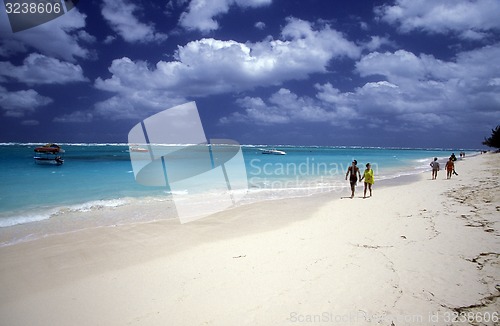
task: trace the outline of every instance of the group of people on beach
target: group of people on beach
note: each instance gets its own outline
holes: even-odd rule
[[[357,167],[357,161],[353,159],[351,166],[348,167],[345,178],[347,181],[349,177],[351,189],[351,194],[350,198],[353,199],[355,192],[355,188],[359,179],[360,182],[364,180],[364,194],[363,198],[366,198],[367,190],[369,190],[369,197],[373,196],[372,195],[372,186],[374,183],[374,174],[370,163],[365,164],[367,165],[362,177],[361,175],[359,167]],[[445,169],[447,172],[447,179],[449,179],[454,175],[459,175],[455,170],[455,162],[457,159],[454,153],[452,153],[445,165]],[[437,157],[429,164],[432,168],[432,180],[437,179],[437,172],[441,169]],[[460,157],[461,159],[465,157],[465,152],[460,152]]]
[[[445,165],[445,169],[447,172],[447,179],[451,179],[452,175],[458,175],[458,174],[455,170],[455,164],[454,162],[458,160],[453,152]],[[432,169],[432,180],[438,179],[437,178],[437,174],[440,169],[440,165],[438,161],[438,160],[437,156],[430,164],[430,165]],[[461,158],[465,157],[465,153],[460,152],[460,156]]]
[[[357,161],[353,160],[351,166],[347,169],[346,176],[346,181],[350,175],[349,179],[351,188],[351,199],[354,197],[355,187],[358,181],[358,175],[360,182],[364,180],[364,194],[363,198],[366,198],[367,188],[369,191],[369,197],[373,196],[372,195],[372,186],[374,183],[374,176],[372,168],[370,163],[365,164],[367,165],[362,177],[361,175],[359,167],[357,167]]]

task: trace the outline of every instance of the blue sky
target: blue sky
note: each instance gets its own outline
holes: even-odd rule
[[[231,138],[243,144],[278,144],[476,148],[500,120],[500,0],[405,0],[383,1],[283,0],[174,0],[169,1],[87,0],[79,2],[76,8],[49,22],[21,32],[12,33],[2,2],[0,17],[0,142],[126,142],[128,131],[141,120],[157,112],[185,102],[196,100],[207,138]]]

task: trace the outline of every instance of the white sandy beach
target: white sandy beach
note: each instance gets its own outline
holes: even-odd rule
[[[440,171],[438,180],[432,180],[430,171],[413,183],[379,188],[375,185],[372,198],[362,199],[362,188],[358,186],[355,199],[341,199],[339,194],[333,193],[304,198],[281,200],[243,206],[183,225],[174,220],[124,226],[96,228],[54,236],[0,248],[0,325],[349,325],[468,325],[494,325],[500,309],[500,191],[499,154],[486,154],[456,162],[458,175],[447,181],[445,171]]]

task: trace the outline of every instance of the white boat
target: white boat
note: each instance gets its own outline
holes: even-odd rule
[[[273,148],[269,149],[261,149],[262,153],[263,154],[280,155],[286,155],[286,152],[280,150],[274,149],[276,148]]]
[[[148,152],[150,151],[146,148],[137,146],[130,146],[129,149],[130,152]]]

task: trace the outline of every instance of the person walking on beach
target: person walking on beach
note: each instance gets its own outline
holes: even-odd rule
[[[358,177],[359,174],[359,179],[361,179],[361,176],[359,168],[357,166],[357,161],[353,160],[352,164],[348,169],[346,173],[346,181],[350,173],[349,182],[350,180],[351,192],[351,199],[354,197],[355,187],[357,183]]]
[[[372,195],[372,186],[374,183],[374,176],[373,171],[371,168],[371,167],[370,163],[366,163],[366,168],[363,175],[360,180],[361,182],[364,178],[364,197],[362,198],[366,198],[367,187],[369,190],[369,197],[373,196]]]
[[[439,165],[440,164],[436,161],[438,160],[437,157],[435,157],[433,162],[430,163],[430,165],[432,168],[432,180],[435,180],[437,178],[437,174],[440,168]]]
[[[454,153],[452,153],[452,156],[451,154],[449,161],[450,159],[453,163],[453,172],[452,170],[453,175],[458,175],[458,173],[456,173],[454,166],[454,162],[458,160],[457,159]]]
[[[454,163],[452,158],[451,156],[445,166],[445,168],[447,172],[447,179],[450,179],[452,177],[452,173],[456,173],[454,171]]]

